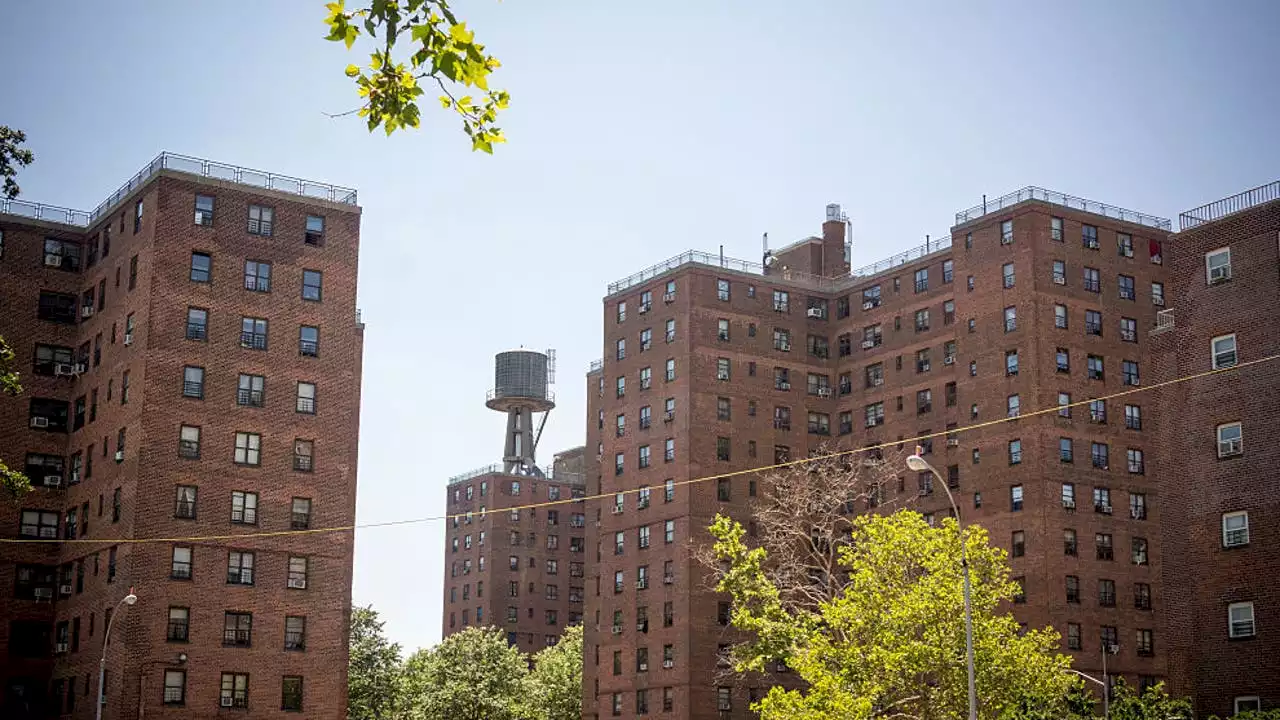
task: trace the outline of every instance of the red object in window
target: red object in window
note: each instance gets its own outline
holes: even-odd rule
[[[1162,246],[1160,241],[1152,238],[1149,242],[1149,250],[1151,262],[1155,264],[1162,264]]]

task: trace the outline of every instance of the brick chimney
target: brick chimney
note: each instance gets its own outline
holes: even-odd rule
[[[848,275],[851,269],[850,264],[845,258],[847,219],[843,213],[839,204],[832,203],[826,206],[826,219],[822,225],[823,263],[822,274],[829,277],[844,277]]]

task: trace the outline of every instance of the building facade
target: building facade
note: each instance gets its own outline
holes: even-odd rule
[[[1280,638],[1275,631],[1280,605],[1280,558],[1274,549],[1280,540],[1280,490],[1272,478],[1280,461],[1275,405],[1280,396],[1280,360],[1267,360],[1280,354],[1280,188],[1280,181],[1181,214],[1180,232],[1171,239],[1169,271],[1173,289],[1152,342],[1157,381],[1247,364],[1235,371],[1155,390],[1156,432],[1161,444],[1155,467],[1162,481],[1164,520],[1161,526],[1164,565],[1168,661],[1173,692],[1194,697],[1198,713],[1224,716],[1239,710],[1280,707]]]
[[[452,478],[447,486],[449,519],[446,536],[446,569],[442,637],[472,626],[502,628],[512,646],[531,654],[556,643],[566,626],[582,623],[586,569],[583,448],[579,447],[557,454],[551,467],[537,475],[505,473],[500,465],[490,466]],[[558,503],[545,507],[521,508],[532,503]]]
[[[1172,224],[1165,220],[1032,187],[958,214],[949,234],[889,260],[850,272],[845,220],[831,207],[821,234],[768,255],[762,265],[692,251],[613,284],[604,300],[604,357],[590,372],[588,438],[594,439],[603,501],[592,537],[599,560],[587,598],[584,709],[587,718],[658,716],[696,720],[752,717],[747,705],[762,689],[786,676],[730,681],[716,663],[725,630],[721,602],[692,552],[710,541],[705,529],[718,511],[746,520],[758,481],[750,476],[686,485],[685,480],[800,458],[826,446],[850,449],[883,444],[909,452],[905,439],[940,434],[922,445],[926,457],[961,495],[965,520],[978,522],[1004,547],[1025,594],[1012,610],[1029,626],[1054,625],[1078,669],[1100,677],[1104,658],[1108,674],[1147,684],[1167,677],[1167,658],[1156,619],[1165,602],[1159,580],[1164,552],[1157,527],[1165,507],[1147,463],[1156,443],[1146,419],[1150,397],[1118,398],[948,435],[947,430],[1141,387],[1151,369],[1149,333],[1165,300],[1163,249]],[[944,491],[903,466],[888,494],[931,517],[950,510]]]
[[[0,396],[0,447],[5,461],[26,471],[36,489],[0,510],[4,535],[34,542],[0,547],[0,600],[4,718],[94,717],[98,664],[110,626],[103,718],[211,718],[246,709],[255,717],[344,718],[353,541],[350,532],[253,537],[262,533],[351,525],[354,516],[363,329],[355,306],[360,213],[352,190],[165,153],[90,213],[14,201],[0,209],[0,331],[13,349],[25,391],[18,397]],[[137,604],[120,605],[132,588]]]

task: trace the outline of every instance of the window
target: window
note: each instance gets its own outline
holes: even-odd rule
[[[281,709],[284,711],[301,711],[303,708],[303,678],[298,676],[284,676],[282,679],[282,690]]]
[[[1221,248],[1205,254],[1206,270],[1206,282],[1210,285],[1220,284],[1231,279],[1231,261],[1230,248]]]
[[[79,272],[81,265],[81,249],[78,244],[53,238],[44,238],[44,266],[74,272]]]
[[[228,554],[227,584],[253,585],[254,553],[230,550]]]
[[[271,263],[249,260],[245,262],[244,277],[244,288],[250,291],[266,293],[270,291],[271,271]]]
[[[916,293],[924,292],[929,289],[928,276],[928,268],[924,268],[915,271],[914,276],[914,287]]]
[[[669,343],[674,342],[676,334],[676,324],[674,319],[668,319],[665,324],[665,342]]]
[[[1237,346],[1235,334],[1214,337],[1211,343],[1212,365],[1213,369],[1217,369],[1233,367],[1237,364]]]
[[[914,320],[915,332],[922,332],[930,329],[930,316],[928,308],[924,309],[916,310]]]
[[[322,294],[322,273],[319,271],[303,269],[302,292],[301,296],[303,300],[314,301],[320,301]]]
[[[1216,432],[1217,440],[1217,452],[1219,458],[1231,457],[1243,454],[1242,425],[1238,422],[1218,425]]]
[[[291,589],[307,589],[307,584],[309,560],[305,557],[291,557],[288,559],[287,574],[287,587]]]
[[[1013,242],[1013,220],[1006,220],[1001,222],[1000,228],[1001,230],[1001,245],[1007,245]]]
[[[257,350],[267,350],[268,321],[262,318],[242,317],[242,327],[240,337],[240,344],[242,348]]]
[[[308,498],[293,498],[291,502],[291,512],[290,529],[299,530],[307,529],[310,527],[311,507],[311,500]]]
[[[234,463],[243,465],[256,466],[260,465],[261,436],[257,433],[237,432],[235,438]]]
[[[666,438],[664,445],[664,461],[671,462],[675,460],[675,440],[671,438]]]
[[[265,403],[265,376],[241,374],[238,377],[237,406],[264,407]]]
[[[315,414],[316,384],[309,382],[298,381],[296,388],[296,412],[306,414]]]
[[[1135,361],[1124,360],[1122,363],[1122,381],[1124,385],[1131,386],[1136,386],[1140,385],[1140,376],[1138,363]]]
[[[1120,318],[1120,335],[1122,340],[1126,342],[1137,342],[1137,320],[1130,318]]]
[[[1006,333],[1015,331],[1017,328],[1017,320],[1016,307],[1011,306],[1004,309],[1004,330]]]
[[[1124,405],[1125,425],[1126,429],[1135,430],[1142,430],[1141,410],[1140,406],[1132,405]]]
[[[1101,293],[1100,276],[1099,270],[1093,268],[1085,267],[1083,270],[1083,286],[1085,290],[1096,293]]]
[[[1003,288],[1008,289],[1015,287],[1015,267],[1013,263],[1005,263],[1002,267]]]
[[[1077,556],[1078,548],[1076,530],[1067,528],[1069,529],[1064,529],[1063,540],[1064,538],[1064,556]]]
[[[1105,400],[1089,400],[1090,422],[1098,424],[1105,424],[1107,419],[1106,414]]]
[[[1066,285],[1066,265],[1064,261],[1054,260],[1052,263],[1052,280],[1054,284],[1061,285]]]
[[[884,409],[883,402],[878,402],[865,407],[865,427],[872,427],[880,425],[884,423]]]
[[[717,455],[717,461],[726,461],[726,462],[730,460],[730,439],[727,437],[717,437],[716,441]]]
[[[193,340],[205,340],[207,337],[207,330],[208,314],[207,310],[196,308],[188,308],[185,335],[186,339]]]
[[[1025,531],[1013,531],[1011,538],[1011,550],[1010,555],[1013,557],[1023,557],[1025,554]]]
[[[917,415],[924,414],[931,412],[932,408],[931,401],[932,397],[930,388],[917,391]]]
[[[717,709],[722,712],[728,712],[732,711],[731,687],[716,687],[717,705]]]
[[[1104,380],[1105,375],[1104,370],[1104,362],[1102,356],[1089,355],[1087,358],[1087,378],[1093,380]]]
[[[1109,446],[1105,443],[1091,442],[1091,452],[1092,464],[1094,468],[1105,470],[1109,468]]]
[[[221,673],[220,703],[221,707],[248,708],[248,695],[249,675],[241,673]]]
[[[176,485],[175,508],[174,514],[175,518],[192,519],[196,518],[197,502],[197,490],[196,486],[186,485]]]
[[[180,425],[179,452],[179,456],[186,459],[199,459],[201,447],[201,428],[197,426]]]
[[[214,197],[210,196],[197,194],[195,197],[194,212],[194,225],[209,227],[212,226],[214,218]]]
[[[223,646],[234,646],[247,647],[251,646],[252,620],[251,613],[224,612],[224,629]]]
[[[314,441],[302,439],[295,439],[293,446],[293,470],[301,472],[311,472],[313,469],[314,449]]]
[[[953,282],[953,260],[945,260],[942,265],[942,276],[943,274],[942,282],[945,284],[949,284]]]
[[[788,352],[791,346],[790,339],[790,334],[788,330],[775,328],[773,334],[774,348],[779,351]]]
[[[186,672],[182,670],[165,670],[164,675],[162,700],[165,705],[185,705],[185,694]]]
[[[247,229],[249,234],[265,236],[271,236],[273,233],[273,208],[259,205],[249,205],[248,210],[248,225]]]
[[[252,525],[257,523],[257,511],[258,497],[257,493],[233,491],[232,496],[231,522],[235,524],[248,524]]]
[[[211,270],[212,262],[211,257],[208,253],[193,252],[191,256],[190,275],[190,280],[196,282],[207,283],[211,281]]]
[[[948,300],[943,302],[943,318],[945,327],[955,324],[955,302],[952,300]]]
[[[1095,533],[1095,542],[1096,558],[1099,560],[1109,561],[1113,560],[1113,552],[1112,535],[1108,533]]]
[[[1072,418],[1072,397],[1070,393],[1060,391],[1057,393],[1058,405],[1058,416],[1064,418]]]
[[[863,301],[863,310],[869,310],[880,306],[881,302],[881,289],[879,284],[870,288],[864,289],[862,297]]]
[[[1006,351],[1006,374],[1010,376],[1018,374],[1019,368],[1019,364],[1018,351],[1016,350]]]
[[[1087,335],[1102,336],[1102,317],[1100,312],[1093,310],[1085,310],[1086,322],[1085,329]]]
[[[1149,562],[1148,547],[1148,543],[1146,539],[1134,537],[1131,542],[1131,557],[1133,565],[1147,565]]]
[[[1262,708],[1259,696],[1236,696],[1233,701],[1233,707],[1236,715],[1249,712],[1260,712]]]
[[[300,355],[308,357],[318,357],[319,330],[317,326],[300,326],[299,345],[299,351]]]
[[[1066,636],[1067,646],[1069,650],[1077,651],[1082,649],[1081,632],[1081,626],[1077,623],[1068,623]]]
[[[676,366],[674,358],[667,358],[665,365],[665,372],[664,379],[666,382],[670,382],[674,380],[676,376]]]
[[[1130,448],[1126,450],[1127,468],[1130,473],[1135,474],[1143,474],[1145,470],[1143,450]]]
[[[1252,602],[1231,603],[1228,607],[1229,638],[1240,638],[1251,637],[1255,635],[1254,614],[1254,607]]]
[[[1082,225],[1082,236],[1083,246],[1087,249],[1097,250],[1101,247],[1098,240],[1098,230],[1096,226],[1088,225]]]
[[[78,316],[77,307],[77,299],[75,295],[42,291],[39,296],[38,313],[39,319],[65,324],[75,324]]]
[[[1098,602],[1100,607],[1116,607],[1116,594],[1114,581],[1109,579],[1100,579],[1098,582]]]
[[[773,290],[773,307],[775,311],[785,313],[789,312],[789,293],[785,291]]]
[[[324,244],[325,222],[325,218],[321,216],[308,215],[305,222],[305,231],[304,240],[305,244],[315,246],[320,246]]]
[[[185,366],[183,373],[183,389],[182,393],[184,397],[203,399],[204,395],[204,368],[193,366]]]
[[[730,301],[730,281],[725,279],[717,279],[716,281],[717,295],[719,301]]]
[[[1249,522],[1248,513],[1244,511],[1239,511],[1222,514],[1222,543],[1224,548],[1241,547],[1249,544]]]
[[[645,328],[639,332],[640,351],[644,352],[652,348],[652,328]]]
[[[1132,301],[1136,300],[1135,280],[1132,276],[1122,275],[1118,275],[1118,281],[1119,297],[1122,299]]]
[[[1011,465],[1020,464],[1022,460],[1022,449],[1021,442],[1018,438],[1013,440],[1009,441],[1008,446],[1009,464]]]

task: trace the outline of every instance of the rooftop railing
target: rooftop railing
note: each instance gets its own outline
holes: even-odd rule
[[[90,212],[37,203],[19,199],[8,199],[0,198],[0,214],[9,214],[38,220],[78,226],[87,226],[90,221]]]
[[[589,365],[589,374],[597,372],[602,371],[603,367],[603,358],[592,360]]]
[[[273,173],[163,151],[100,204],[91,212],[64,208],[14,199],[0,201],[0,212],[83,227],[92,225],[107,211],[162,170],[171,170],[343,204],[356,205],[357,191],[350,188]]]
[[[451,477],[447,483],[451,485],[485,475],[503,472],[503,464],[491,464]]]
[[[621,280],[609,284],[608,291],[610,295],[634,286],[686,264],[695,263],[710,265],[753,274],[763,274],[763,266],[760,264],[705,252],[690,250],[652,266]]]
[[[1179,214],[1180,231],[1184,231],[1202,224],[1214,221],[1226,216],[1264,203],[1280,200],[1280,181],[1276,181],[1202,206]]]
[[[1036,200],[1090,213],[1169,231],[1173,228],[1171,220],[1097,202],[1034,186],[1029,186],[990,201],[986,200],[981,204],[956,213],[955,224],[960,225],[1002,210],[1028,200]]]
[[[544,477],[512,474],[513,477],[524,477],[534,480],[550,480],[570,484],[585,484],[585,476],[583,472],[564,471],[556,475],[553,464],[540,468]],[[504,474],[504,464],[494,463],[449,478],[448,485],[450,486],[490,474]]]
[[[860,278],[870,276],[924,257],[941,250],[949,249],[952,245],[950,232],[942,234],[937,240],[930,239],[924,244],[877,262],[862,267],[852,271],[851,275],[856,278]]]

